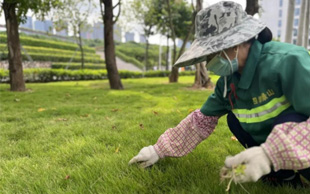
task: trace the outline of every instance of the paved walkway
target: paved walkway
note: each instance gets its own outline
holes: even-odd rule
[[[130,63],[128,63],[117,57],[116,58],[116,62],[118,70],[122,70],[137,71],[141,72],[143,71],[134,65]],[[102,59],[105,59],[104,54],[104,52],[100,51],[96,51],[96,54],[100,55]]]

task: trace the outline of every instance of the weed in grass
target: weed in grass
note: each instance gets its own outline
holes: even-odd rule
[[[221,182],[222,183],[226,180],[228,180],[228,183],[225,191],[228,192],[229,192],[231,187],[231,184],[234,180],[234,182],[237,186],[239,184],[242,189],[247,193],[249,194],[249,192],[244,188],[240,182],[238,182],[238,177],[243,175],[244,173],[245,168],[246,170],[246,165],[242,164],[231,168],[223,167],[220,172],[220,176]]]

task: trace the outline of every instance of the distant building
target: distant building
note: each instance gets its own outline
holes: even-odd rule
[[[35,28],[35,30],[39,31],[48,32],[52,32],[53,30],[53,22],[49,20],[42,21],[38,20],[34,22]]]
[[[36,31],[45,31],[45,25],[43,21],[40,21],[38,20],[34,22],[34,26]]]
[[[21,27],[33,30],[33,22],[32,17],[27,16],[26,21],[25,23],[21,23],[20,26]]]
[[[122,32],[121,28],[117,25],[115,23],[113,30],[114,28],[114,40],[118,42],[122,42]]]
[[[98,22],[99,23],[95,23],[93,29],[92,35],[92,39],[98,39],[103,40],[104,38],[104,27],[102,23]]]
[[[56,34],[62,36],[68,36],[68,30],[66,29],[64,29],[60,31],[56,31]]]
[[[139,40],[141,44],[142,43],[146,43],[146,39],[145,36],[140,34],[139,38],[141,39]]]
[[[288,11],[288,4],[289,0],[262,0],[261,4],[263,11],[262,15],[260,19],[270,28],[273,34],[273,37],[278,39],[282,42],[285,42],[286,30],[287,19]],[[297,44],[298,27],[301,10],[301,6],[302,0],[295,0],[295,4],[294,17],[293,25],[292,42],[290,43]],[[310,33],[309,33],[308,44],[308,49],[310,49]],[[310,32],[310,27],[309,25],[308,29]]]
[[[126,32],[125,35],[125,42],[134,41],[134,36],[135,34],[131,32]]]
[[[88,31],[84,31],[82,32],[81,33],[81,37],[84,39],[93,39],[93,32]]]

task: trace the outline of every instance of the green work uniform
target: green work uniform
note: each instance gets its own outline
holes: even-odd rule
[[[248,132],[259,144],[263,143],[271,132],[273,123],[276,117],[280,115],[294,112],[304,114],[310,117],[310,56],[307,50],[301,47],[290,44],[273,41],[263,44],[255,40],[250,49],[242,75],[237,72],[232,75],[227,77],[227,96],[223,96],[225,85],[224,77],[221,77],[216,84],[215,92],[211,95],[202,107],[201,112],[207,116],[221,116],[231,111],[234,113],[244,130]]]

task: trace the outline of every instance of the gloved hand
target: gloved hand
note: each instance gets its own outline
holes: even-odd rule
[[[154,164],[159,160],[159,157],[154,148],[151,144],[150,146],[142,148],[138,154],[129,161],[129,165],[135,163],[140,163],[140,167],[145,168]]]
[[[243,174],[240,175],[236,177],[234,181],[237,182],[241,183],[246,182],[255,182],[261,177],[264,175],[269,174],[271,170],[271,162],[270,160],[262,148],[257,146],[258,147],[253,147],[245,150],[238,154],[232,157],[233,156],[228,156],[225,161],[225,166],[229,168],[232,168],[237,166],[243,163],[246,167]]]

